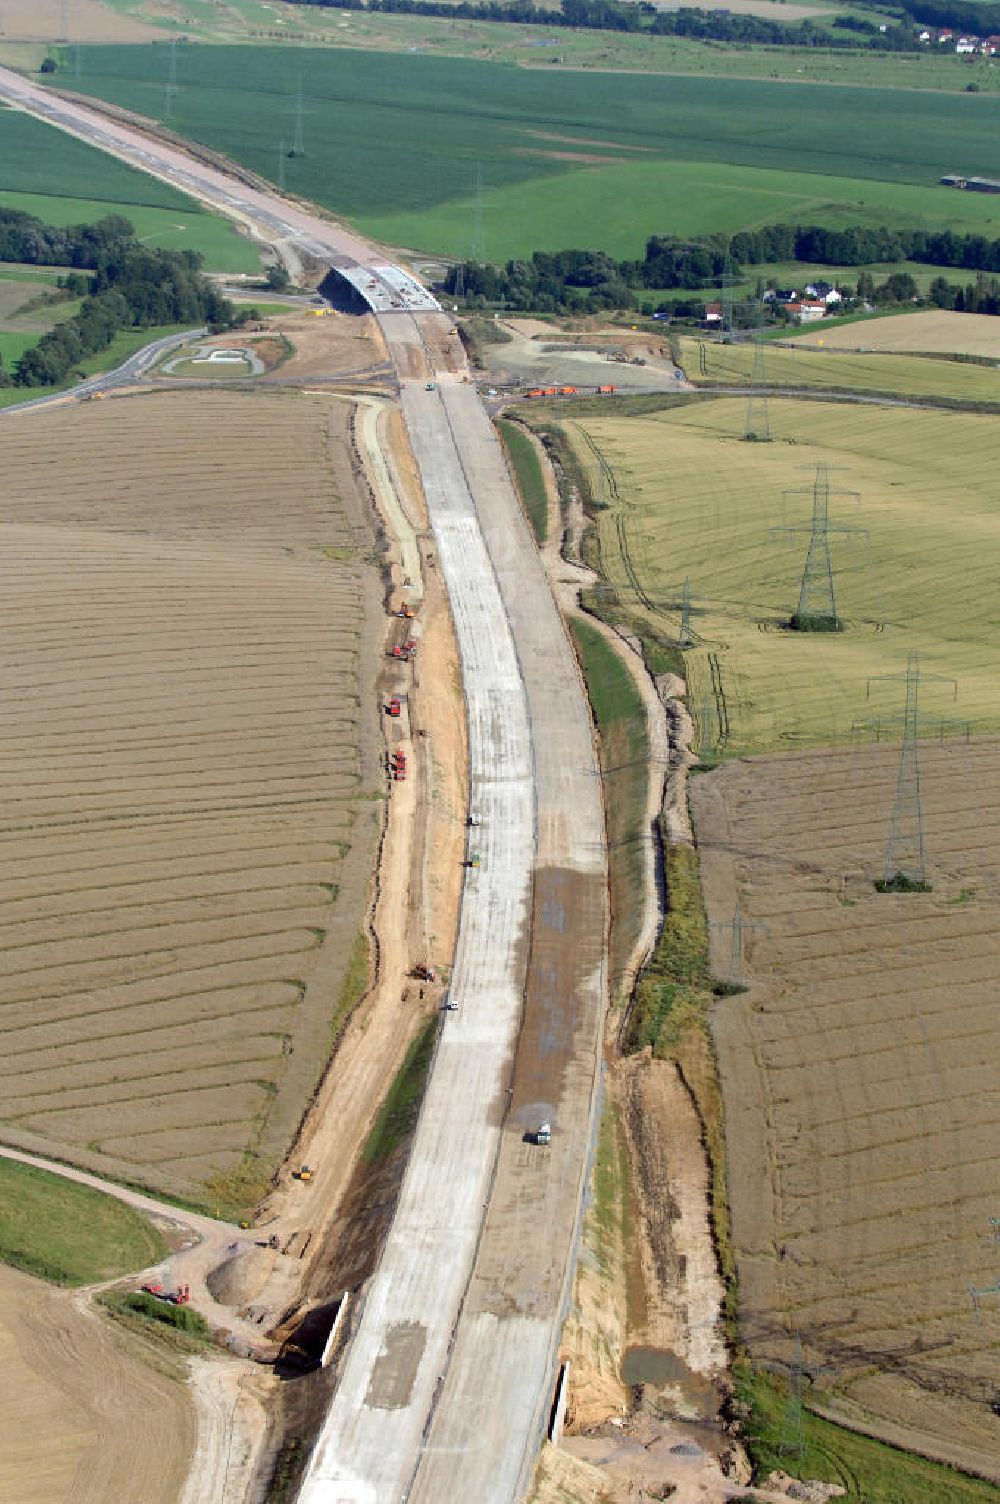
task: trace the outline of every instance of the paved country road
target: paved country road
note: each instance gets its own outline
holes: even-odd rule
[[[452,1498],[506,1504],[524,1497],[549,1406],[592,1135],[605,994],[606,866],[602,796],[589,713],[576,663],[488,418],[434,301],[405,290],[381,252],[361,238],[150,138],[0,69],[0,95],[276,237],[341,267],[373,299],[400,384],[403,414],[420,473],[456,627],[468,714],[474,844],[481,861],[467,872],[452,986],[458,1010],[446,1013],[397,1210],[380,1265],[362,1296],[361,1316],[300,1494],[306,1504],[439,1504]],[[553,1124],[548,1150],[525,1141],[543,1119]]]

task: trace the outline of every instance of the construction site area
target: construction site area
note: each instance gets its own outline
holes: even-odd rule
[[[140,1498],[154,1504],[400,1504],[783,1500],[985,1504],[1000,1481],[995,1355],[1000,1315],[993,1060],[1000,746],[985,633],[995,532],[992,414],[766,398],[749,347],[700,357],[748,392],[698,393],[693,350],[625,325],[564,330],[526,318],[460,321],[382,251],[248,176],[0,70],[0,94],[230,213],[303,283],[237,330],[169,334],[110,373],[5,414],[4,655],[0,670],[0,933],[7,962],[0,988],[0,1189],[28,1210],[0,1215],[0,1349],[17,1390],[0,1423],[0,1495],[28,1504]],[[792,350],[789,371],[825,358]]]

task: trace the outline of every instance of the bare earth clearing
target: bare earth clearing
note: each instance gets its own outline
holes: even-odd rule
[[[193,1412],[184,1391],[176,1381],[154,1371],[127,1350],[122,1334],[97,1317],[81,1310],[71,1292],[55,1289],[15,1271],[0,1266],[0,1368],[4,1374],[0,1410],[0,1498],[18,1504],[107,1504],[111,1501],[141,1500],[143,1504],[176,1504],[195,1439]]]
[[[1000,332],[995,318],[987,315],[955,313],[944,310],[924,310],[903,316],[886,317],[824,330],[820,327],[788,340],[789,344],[847,350],[865,350],[907,353],[943,353],[966,354],[1000,359]]]
[[[734,762],[692,784],[706,899],[714,921],[715,975],[730,976],[733,914],[738,902],[745,920],[744,963],[750,990],[717,1003],[714,1022],[726,1108],[733,1238],[738,1260],[743,1335],[758,1357],[789,1360],[797,1330],[808,1362],[833,1365],[820,1381],[825,1408],[937,1457],[1000,1479],[1000,1421],[989,1409],[995,1393],[1000,1296],[984,1297],[977,1321],[968,1288],[994,1285],[1000,1270],[988,1219],[995,1215],[1000,1119],[995,1062],[1000,1046],[996,993],[1000,959],[1000,744],[996,739],[922,749],[930,894],[877,895],[898,752],[886,745]]]
[[[379,635],[377,580],[367,560],[373,539],[352,475],[347,405],[283,395],[177,394],[71,407],[12,418],[6,423],[7,501],[3,531],[3,620],[0,932],[4,977],[0,994],[2,1132],[10,1142],[51,1149],[96,1169],[234,1208],[254,1195],[286,1147],[327,1054],[338,993],[367,902],[383,778],[376,754],[373,647]]]

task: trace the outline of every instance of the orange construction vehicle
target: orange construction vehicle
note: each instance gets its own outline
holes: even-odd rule
[[[388,656],[394,659],[408,661],[415,656],[417,649],[417,642],[413,639],[409,639],[401,645],[392,646],[388,651]]]
[[[409,620],[414,618],[414,612],[411,606],[407,604],[403,604],[396,613],[396,617]]]
[[[576,394],[577,390],[576,386],[564,386],[559,389],[559,394],[564,396]]]
[[[186,1284],[179,1285],[175,1291],[166,1291],[161,1284],[154,1282],[147,1282],[141,1287],[143,1292],[169,1303],[180,1306],[190,1303],[190,1286]]]
[[[597,393],[602,395],[605,394],[613,394],[615,390],[614,385],[600,385],[597,389]]]
[[[385,707],[387,715],[393,718],[399,718],[401,713],[401,702],[399,696],[392,696],[387,702]]]

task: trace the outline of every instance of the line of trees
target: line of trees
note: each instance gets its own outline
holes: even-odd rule
[[[616,0],[563,0],[560,9],[549,9],[525,0],[513,0],[507,5],[494,0],[461,0],[453,5],[446,0],[300,0],[321,7],[535,25],[549,28],[560,27],[679,36],[716,41],[782,46],[866,49],[885,51],[917,51],[920,45],[910,18],[887,21],[885,33],[869,22],[847,28],[844,36],[807,20],[797,23],[782,23],[753,15],[691,7],[672,12],[658,11],[644,0],[635,5]]]
[[[980,36],[1000,33],[1000,5],[993,0],[909,0],[907,10],[910,16],[922,25],[958,30]]]
[[[603,252],[582,250],[536,252],[528,259],[511,260],[501,266],[469,261],[450,267],[440,287],[444,293],[477,301],[482,305],[504,304],[512,309],[575,313],[604,308],[655,308],[642,294],[651,290],[717,289],[727,268],[735,280],[745,280],[745,269],[756,265],[797,262],[858,269],[857,298],[888,303],[906,302],[917,295],[916,285],[906,272],[893,273],[877,286],[865,267],[874,263],[910,261],[974,271],[978,278],[963,289],[942,277],[935,279],[929,296],[938,306],[992,312],[989,273],[1000,273],[1000,242],[980,235],[861,227],[833,230],[815,226],[777,226],[690,241],[668,236],[650,236],[642,260],[618,260]],[[700,301],[674,302],[670,309],[701,315]]]
[[[230,328],[242,319],[200,271],[201,258],[196,252],[152,249],[137,243],[129,221],[112,216],[96,225],[73,227],[69,242],[82,258],[68,264],[90,267],[91,275],[70,271],[59,283],[68,295],[84,298],[77,314],[54,327],[18,360],[12,376],[3,375],[1,383],[29,387],[55,386],[67,381],[83,358],[109,347],[118,331],[170,324],[206,324],[214,328]],[[58,245],[59,228],[32,221],[6,240],[0,235],[0,260],[26,260],[22,253],[30,233],[36,246]],[[99,233],[88,237],[82,232],[88,229]]]
[[[117,254],[135,239],[133,227],[126,218],[111,214],[92,224],[64,226],[47,225],[27,212],[0,207],[0,261],[79,268],[96,268],[103,259]]]

